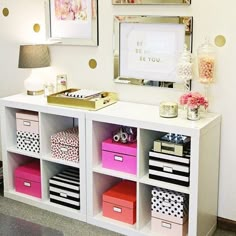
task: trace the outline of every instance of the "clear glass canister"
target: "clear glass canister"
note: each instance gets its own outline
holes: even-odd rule
[[[192,57],[191,52],[187,50],[187,44],[186,46],[185,44],[183,53],[181,55],[177,65],[177,74],[178,80],[183,81],[187,81],[192,79],[193,75]]]
[[[215,71],[216,54],[215,49],[213,45],[208,42],[210,41],[206,39],[204,43],[199,47],[197,52],[198,60],[198,66],[199,80],[201,83],[208,84],[213,82],[214,81]]]
[[[54,84],[50,82],[46,82],[44,85],[44,95],[45,97],[51,95],[49,94],[53,94],[55,92],[54,89]]]

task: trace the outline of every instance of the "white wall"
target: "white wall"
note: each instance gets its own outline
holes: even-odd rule
[[[60,73],[67,73],[69,81],[69,87],[94,88],[118,92],[121,100],[131,101],[145,103],[159,104],[160,101],[168,99],[177,101],[181,92],[166,89],[150,88],[143,88],[135,86],[122,85],[114,84],[112,80],[113,76],[112,53],[112,31],[113,15],[192,15],[194,19],[193,49],[195,54],[198,47],[207,35],[212,41],[216,35],[221,34],[225,36],[227,41],[225,46],[217,49],[218,61],[216,82],[210,88],[209,94],[210,100],[210,111],[222,113],[222,129],[221,152],[219,207],[219,216],[233,220],[236,220],[236,189],[235,185],[236,181],[236,174],[235,170],[236,160],[234,153],[236,123],[234,122],[236,113],[234,108],[236,97],[235,89],[236,85],[235,74],[234,70],[236,58],[236,47],[235,12],[236,4],[235,0],[222,1],[208,0],[192,0],[192,6],[113,6],[110,0],[99,0],[99,37],[100,43],[99,47],[65,46],[50,46],[52,58],[52,63],[55,74]],[[0,66],[1,76],[0,97],[24,91],[23,86],[23,81],[29,72],[17,68],[18,60],[18,50],[20,44],[40,42],[44,39],[45,31],[44,7],[43,0],[2,0],[0,3],[0,11],[4,7],[8,7],[11,13],[7,18],[0,14]],[[98,66],[95,70],[91,70],[88,65],[88,60],[94,58],[98,61]],[[193,90],[198,90],[203,93],[203,87],[197,81],[193,81]],[[40,33],[35,33],[32,28],[34,23],[38,23],[42,26]]]

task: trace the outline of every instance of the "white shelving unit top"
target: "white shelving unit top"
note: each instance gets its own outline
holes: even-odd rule
[[[213,125],[217,122],[220,122],[220,115],[212,113],[204,112],[201,115],[201,119],[197,121],[193,121],[187,120],[185,111],[179,109],[179,114],[177,118],[163,118],[159,116],[159,106],[140,104],[119,101],[116,103],[103,109],[99,110],[95,112],[88,111],[85,118],[103,122],[103,121],[120,124],[126,123],[126,125],[136,126],[141,128],[154,129],[157,127],[156,129],[166,131],[170,130],[170,126],[173,132],[175,132],[175,129],[181,129],[181,133],[183,134],[196,131],[198,132],[208,127],[209,124]]]
[[[122,124],[125,120],[127,124],[135,125],[141,128],[155,128],[155,125],[159,125],[158,129],[163,128],[164,132],[169,126],[174,127],[181,128],[183,133],[196,130],[198,131],[204,128],[207,128],[208,124],[214,125],[214,122],[220,122],[220,115],[215,113],[203,112],[201,114],[201,119],[198,121],[191,121],[186,119],[185,111],[179,109],[179,114],[177,118],[163,118],[159,116],[159,107],[154,105],[150,105],[134,103],[119,101],[116,103],[104,108],[97,111],[90,111],[82,109],[59,106],[52,105],[47,103],[47,99],[43,95],[37,96],[29,96],[25,94],[19,94],[11,96],[0,99],[3,105],[23,109],[27,109],[32,110],[41,111],[53,114],[53,113],[72,116],[78,116],[78,114],[82,113],[86,114],[87,119],[91,119],[99,121],[107,120],[107,122]]]

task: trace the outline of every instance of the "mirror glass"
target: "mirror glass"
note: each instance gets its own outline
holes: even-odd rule
[[[114,81],[117,83],[137,85],[185,89],[187,86],[190,90],[191,81],[185,82],[178,79],[176,73],[176,67],[186,44],[188,50],[192,51],[192,17],[184,17],[174,16],[168,17],[164,16],[114,16],[114,26],[113,30],[114,38],[113,52],[114,58]]]
[[[147,4],[145,5],[152,4],[180,4],[187,5],[191,4],[191,0],[112,0],[112,3],[115,5],[127,4],[132,5],[142,5],[143,3],[143,5]]]

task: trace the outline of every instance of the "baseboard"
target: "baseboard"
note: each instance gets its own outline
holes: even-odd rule
[[[233,231],[236,232],[236,221],[234,221],[227,219],[219,217],[217,219],[217,224],[218,228],[225,230]]]

